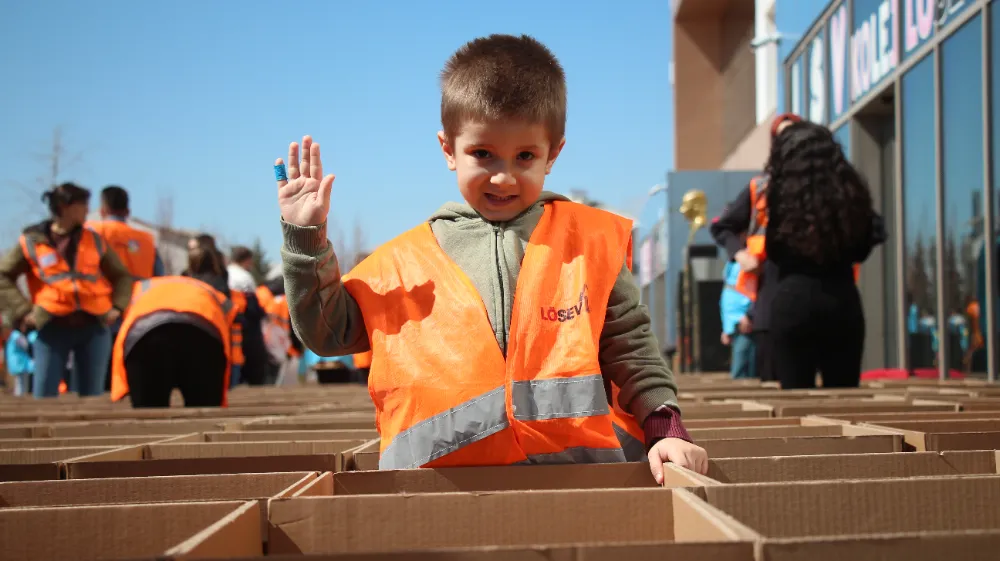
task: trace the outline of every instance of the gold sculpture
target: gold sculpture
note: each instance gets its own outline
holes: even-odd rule
[[[695,235],[707,223],[707,199],[704,191],[694,189],[684,193],[679,211],[689,223],[689,234],[684,253],[684,288],[682,294],[682,303],[687,321],[688,343],[682,339],[682,359],[685,363],[686,370],[694,364],[700,364],[700,360],[691,361],[698,352],[700,340],[698,328],[699,322],[697,306],[691,306],[691,289],[692,285],[689,254]]]

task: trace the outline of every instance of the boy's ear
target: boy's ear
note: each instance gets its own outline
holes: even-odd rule
[[[444,132],[445,131],[438,131],[437,136],[448,166],[449,170],[454,171],[456,170],[456,159],[454,150]]]
[[[546,175],[550,174],[553,166],[557,158],[565,145],[566,140],[565,137],[560,140],[560,142],[550,151],[545,171]]]

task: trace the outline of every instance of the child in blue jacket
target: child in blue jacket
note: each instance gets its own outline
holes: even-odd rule
[[[734,379],[755,378],[755,344],[750,335],[751,324],[748,316],[752,303],[751,299],[734,288],[740,271],[740,265],[734,261],[730,261],[726,266],[724,272],[724,286],[720,300],[720,308],[723,328],[721,339],[724,345],[731,346],[731,376]]]
[[[7,340],[4,349],[4,356],[8,372],[14,379],[14,396],[24,396],[30,389],[31,378],[34,370],[34,364],[32,356],[31,347],[37,337],[37,332],[33,330],[28,331],[22,318],[15,326]]]

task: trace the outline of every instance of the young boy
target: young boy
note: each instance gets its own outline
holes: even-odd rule
[[[459,190],[467,204],[447,203],[426,222],[382,246],[343,279],[325,231],[334,175],[324,175],[318,144],[307,137],[289,147],[287,175],[282,159],[275,163],[284,238],[282,258],[292,323],[306,345],[322,356],[373,351],[369,383],[381,438],[380,469],[529,463],[604,462],[649,460],[653,476],[660,482],[665,460],[705,473],[708,455],[686,435],[676,402],[676,385],[651,333],[649,317],[631,275],[631,222],[541,190],[565,142],[566,88],[562,68],[548,49],[531,37],[494,35],[467,43],[449,59],[442,75],[442,130],[437,136],[447,165],[457,176]]]

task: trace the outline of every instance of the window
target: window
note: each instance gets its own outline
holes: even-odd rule
[[[902,78],[901,89],[902,137],[901,141],[904,206],[904,244],[906,321],[908,337],[909,367],[914,369],[935,368],[938,353],[937,330],[938,321],[937,292],[936,186],[935,137],[934,109],[935,105],[933,57],[927,56],[910,69]]]
[[[977,254],[983,236],[983,195],[984,173],[982,74],[982,17],[977,15],[944,41],[941,48],[942,174],[944,209],[943,283],[945,308],[941,315],[946,324],[946,355],[949,368],[965,372],[971,370],[986,373],[985,349],[975,327],[980,319],[977,284]],[[974,360],[978,352],[980,360]]]

